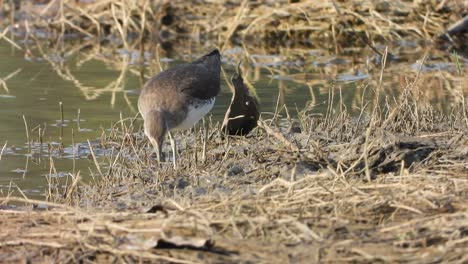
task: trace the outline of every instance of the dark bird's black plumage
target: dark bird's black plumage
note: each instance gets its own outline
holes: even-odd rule
[[[257,126],[257,122],[259,118],[259,104],[257,98],[253,95],[250,94],[249,90],[244,83],[239,64],[238,68],[238,72],[233,76],[231,80],[235,88],[233,94],[230,107],[226,113],[222,128],[222,131],[230,135],[246,135]]]

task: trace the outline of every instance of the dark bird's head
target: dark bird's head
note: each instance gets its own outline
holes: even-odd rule
[[[241,62],[240,61],[237,65],[237,72],[232,75],[231,80],[231,81],[234,86],[234,91],[235,99],[240,102],[243,102],[250,99],[252,100],[256,100],[255,96],[250,95],[250,91],[247,87],[244,82],[244,78],[242,76],[242,71],[240,67],[241,66]]]
[[[250,96],[250,94],[249,90],[244,83],[244,80],[243,80],[241,68],[240,69],[241,62],[239,62],[237,68],[237,72],[232,76],[231,80],[233,85],[235,89],[235,94],[239,99],[243,100],[248,96]]]

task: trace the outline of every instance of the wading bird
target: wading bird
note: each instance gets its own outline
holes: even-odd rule
[[[166,134],[169,134],[173,155],[173,159],[174,167],[176,167],[176,152],[175,141],[169,131],[182,130],[190,128],[211,110],[215,102],[215,99],[220,90],[220,79],[221,63],[219,51],[216,49],[190,63],[181,64],[160,73],[148,80],[144,86],[138,100],[138,107],[144,121],[144,131],[152,145],[156,153],[158,161],[162,161],[162,145]]]

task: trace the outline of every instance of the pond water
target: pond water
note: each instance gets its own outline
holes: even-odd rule
[[[132,62],[132,53],[115,50],[115,58],[78,53],[60,57],[50,56],[48,60],[32,55],[28,51],[16,49],[0,40],[0,149],[1,153],[0,168],[0,195],[4,196],[18,188],[29,198],[43,199],[48,185],[47,177],[63,177],[70,173],[80,171],[82,177],[86,178],[94,164],[87,151],[87,140],[93,142],[114,123],[123,118],[134,117],[137,113],[136,103],[142,83],[134,67],[121,61]],[[333,57],[328,51],[314,50],[297,52],[291,49],[290,56],[264,53],[250,54],[252,61],[246,65],[245,77],[256,89],[264,116],[268,119],[268,112],[274,112],[277,105],[287,105],[292,116],[306,105],[314,105],[316,113],[325,112],[330,89],[339,89],[344,103],[350,112],[359,112],[361,96],[366,87],[375,85],[381,71],[376,65],[369,65],[372,56],[359,53],[351,56]],[[446,108],[456,101],[457,94],[445,87],[441,80],[446,80],[444,74],[452,74],[457,70],[449,53],[438,58],[429,56],[423,70],[432,74],[428,79],[431,85],[429,100],[437,107]],[[403,87],[407,77],[404,72],[414,75],[418,67],[417,60],[423,57],[422,53],[400,52],[403,66],[394,65],[383,77],[387,87],[384,93],[394,96]],[[223,80],[221,93],[211,114],[215,121],[221,121],[230,101],[231,94],[228,85]],[[223,67],[228,77],[235,72],[236,55],[242,53],[241,48],[233,48],[224,51]],[[194,56],[168,54],[162,60],[163,69],[190,60],[206,51],[202,48]],[[48,155],[59,146],[63,146],[63,152],[57,155]],[[34,144],[27,145],[27,136]],[[64,122],[61,126],[62,112]],[[436,66],[430,67],[434,61]]]

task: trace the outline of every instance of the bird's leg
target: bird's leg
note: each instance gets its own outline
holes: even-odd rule
[[[162,161],[161,156],[162,151],[161,150],[161,146],[158,145],[160,144],[156,144],[156,149],[155,149],[158,162],[159,163]]]
[[[177,154],[176,149],[176,143],[173,137],[171,132],[169,130],[168,133],[169,137],[172,150],[173,158],[173,163],[174,169],[177,169],[177,163],[176,158]]]
[[[202,163],[205,164],[206,158],[206,147],[207,143],[208,131],[207,124],[205,124],[205,120],[204,118],[202,119],[203,123],[203,138],[202,155]]]

